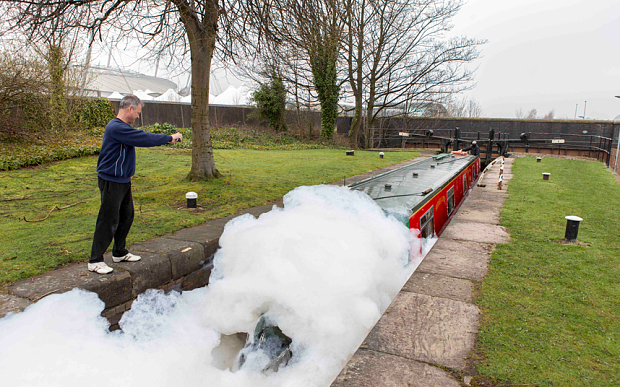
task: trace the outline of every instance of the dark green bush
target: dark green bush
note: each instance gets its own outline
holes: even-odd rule
[[[84,130],[90,130],[95,127],[105,127],[109,121],[115,117],[115,113],[113,108],[108,99],[104,98],[94,98],[92,99],[84,99],[77,102],[75,118],[79,126]]]
[[[286,118],[286,89],[281,77],[275,73],[268,83],[260,84],[259,88],[252,93],[251,99],[255,103],[259,117],[266,120],[271,128],[277,132],[287,131]]]
[[[171,135],[179,131],[175,126],[167,122],[162,124],[156,123],[155,124],[139,128],[141,129],[148,132],[158,134],[162,134]]]

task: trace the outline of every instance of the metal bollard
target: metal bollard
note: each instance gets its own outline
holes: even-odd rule
[[[580,222],[584,219],[576,216],[566,216],[565,218],[567,221],[565,235],[565,241],[570,242],[575,242],[577,239],[578,231]]]
[[[380,152],[379,155],[379,156],[382,160],[384,157],[384,152]]]
[[[549,180],[550,174],[551,173],[542,173],[543,177],[543,180]]]
[[[186,195],[187,204],[187,208],[196,208],[197,206],[197,193],[193,192],[188,192]]]
[[[542,158],[541,157],[537,157],[537,162],[541,162]]]

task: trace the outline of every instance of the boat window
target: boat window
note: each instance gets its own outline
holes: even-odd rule
[[[455,207],[454,188],[454,186],[450,188],[447,193],[447,203],[448,217],[452,213]]]
[[[463,175],[463,196],[465,196],[468,189],[467,180],[467,175],[465,172]]]
[[[422,238],[433,237],[434,235],[434,208],[432,205],[429,210],[428,209],[420,219],[420,230]]]

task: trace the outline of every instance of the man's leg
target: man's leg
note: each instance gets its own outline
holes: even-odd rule
[[[103,255],[112,241],[119,225],[120,211],[121,204],[130,188],[130,183],[125,184],[110,182],[99,178],[98,184],[101,192],[101,205],[96,224],[89,263],[103,262]]]
[[[120,205],[118,227],[114,235],[114,244],[112,252],[114,257],[121,257],[129,253],[126,247],[126,239],[132,225],[134,217],[134,208],[131,189],[131,185],[130,185]]]

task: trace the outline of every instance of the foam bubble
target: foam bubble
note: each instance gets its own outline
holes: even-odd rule
[[[10,315],[0,321],[0,374],[7,385],[18,386],[130,385],[141,386],[326,386],[336,376],[348,358],[356,349],[419,262],[419,253],[412,254],[414,262],[410,263],[410,251],[420,252],[420,241],[394,216],[388,215],[363,193],[332,186],[298,187],[284,197],[284,208],[277,208],[256,218],[249,214],[236,218],[226,224],[215,259],[215,266],[209,287],[182,293],[150,290],[138,297],[121,321],[122,332],[108,332],[108,322],[99,316],[104,306],[95,294],[80,290],[46,297],[19,314]],[[250,356],[243,367],[234,373],[231,369],[232,360],[244,342],[239,332],[252,332],[259,318],[265,313],[292,341],[291,348],[293,355],[288,365],[271,374],[259,372],[268,360],[261,352]]]

